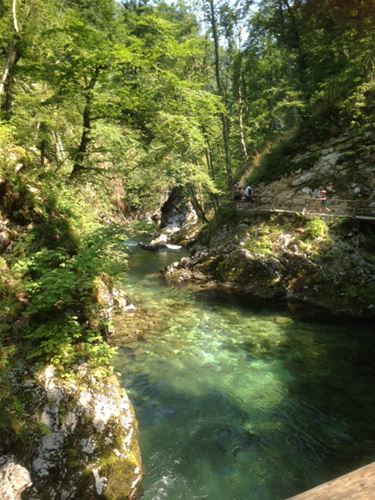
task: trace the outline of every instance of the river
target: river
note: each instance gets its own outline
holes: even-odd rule
[[[296,494],[375,459],[375,333],[370,326],[356,322],[336,323],[317,315],[308,318],[282,309],[226,294],[200,291],[192,287],[172,287],[165,284],[158,274],[159,269],[182,256],[163,252],[152,253],[132,246],[129,242],[129,274],[123,284],[127,293],[146,314],[148,334],[140,339],[120,347],[114,363],[134,404],[140,428],[139,438],[145,469],[144,500],[190,500],[197,499],[222,500],[278,500]]]

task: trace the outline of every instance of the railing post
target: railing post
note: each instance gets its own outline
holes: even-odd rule
[[[304,206],[302,212],[302,214],[305,214],[307,212],[308,198],[305,198],[304,202]]]
[[[355,218],[357,214],[357,205],[358,201],[355,200],[353,203],[353,206],[352,217]]]

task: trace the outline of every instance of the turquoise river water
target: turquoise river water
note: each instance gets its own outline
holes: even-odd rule
[[[261,305],[223,293],[196,290],[192,287],[171,287],[164,284],[157,271],[182,256],[170,253],[154,253],[132,247],[130,241],[129,252],[130,274],[125,283],[128,294],[144,313],[148,334],[136,341],[120,346],[115,366],[135,406],[140,428],[139,437],[146,475],[143,483],[145,500],[189,500],[198,499],[221,500],[275,500],[287,498],[375,459],[375,332],[371,325],[352,323],[337,324],[316,315],[307,320],[298,314],[265,304]]]

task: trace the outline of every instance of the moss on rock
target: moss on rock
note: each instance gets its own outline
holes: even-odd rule
[[[196,270],[219,282],[229,283],[247,293],[264,298],[281,298],[294,299],[323,307],[337,313],[343,313],[354,316],[370,316],[375,314],[375,262],[369,250],[373,245],[373,233],[354,222],[322,220],[318,217],[304,217],[293,215],[259,215],[241,220],[229,227],[225,225],[215,233],[204,233],[204,246],[199,242],[198,250],[193,252],[191,259],[186,259],[174,268],[181,274],[188,270],[191,276]],[[170,268],[170,274],[173,278],[174,270]]]

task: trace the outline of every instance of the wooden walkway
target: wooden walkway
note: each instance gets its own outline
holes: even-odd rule
[[[299,213],[305,215],[309,215],[323,217],[333,217],[350,218],[375,221],[375,200],[353,200],[333,198],[327,199],[327,207],[322,207],[322,199],[318,198],[304,198],[300,197],[292,198],[285,198],[266,196],[258,196],[249,201],[236,201],[236,209],[240,211],[268,213]]]
[[[352,472],[314,488],[296,496],[291,497],[289,500],[375,500],[375,462],[374,462]]]

